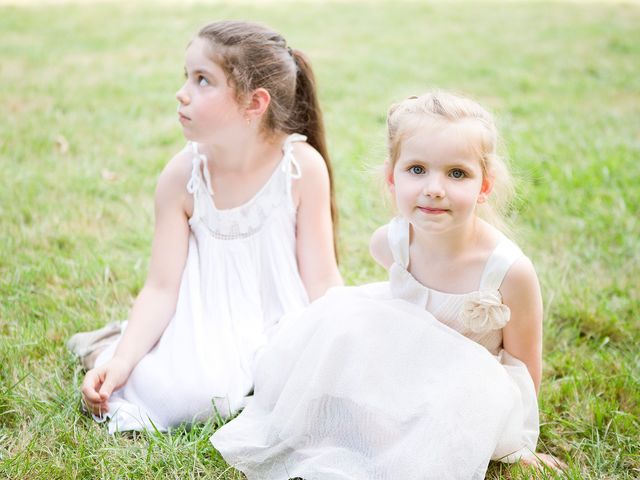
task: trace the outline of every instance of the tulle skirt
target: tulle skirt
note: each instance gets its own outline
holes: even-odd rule
[[[532,381],[523,363],[503,352],[501,357],[492,356],[485,348],[439,322],[429,313],[406,301],[389,298],[383,294],[385,284],[373,284],[368,286],[335,288],[299,315],[285,317],[255,362],[255,394],[240,415],[217,431],[210,440],[228,463],[245,473],[248,479],[283,479],[301,477],[307,480],[358,479],[483,479],[490,458],[512,461],[534,450],[537,437],[537,408]]]

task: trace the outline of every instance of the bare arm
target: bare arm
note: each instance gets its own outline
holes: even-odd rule
[[[149,270],[145,284],[134,303],[126,330],[114,356],[119,357],[133,368],[140,360],[155,344],[163,333],[175,310],[180,283],[187,255],[189,230],[188,221],[184,206],[187,193],[185,186],[187,181],[183,167],[178,159],[169,163],[160,176],[155,195],[155,229]]]
[[[135,301],[129,317],[129,323],[112,359],[107,363],[89,371],[83,380],[82,393],[86,404],[94,414],[108,410],[108,400],[112,392],[124,384],[135,366],[146,353],[153,347],[163,333],[175,310],[181,277],[187,255],[189,227],[185,207],[187,199],[186,185],[189,172],[179,154],[166,167],[159,178],[155,198],[155,213],[156,221],[149,272],[145,284]]]
[[[302,175],[295,185],[295,194],[298,198],[296,242],[296,254],[301,277],[311,301],[323,295],[329,287],[343,284],[342,279],[337,266],[333,242],[333,226],[330,211],[330,198],[329,175],[324,161],[317,151],[307,144],[296,143],[294,153],[301,167]]]
[[[511,354],[525,363],[532,378],[537,393],[541,382],[542,354],[542,326],[543,308],[539,282],[533,266],[528,258],[523,257],[514,264],[507,274],[500,289],[503,297],[503,303],[511,309],[511,318],[503,330],[503,347]]]
[[[535,270],[529,259],[525,257],[516,262],[511,268],[507,274],[500,289],[502,293],[503,301],[511,309],[511,318],[503,330],[503,342],[505,350],[525,363],[533,381],[537,394],[540,386],[542,363],[542,333],[543,305],[539,283]],[[524,458],[520,461],[524,464],[539,469],[547,467],[555,471],[561,471],[567,468],[566,464],[553,456],[545,453],[536,453],[535,456]]]
[[[374,232],[371,238],[369,247],[370,249],[370,253],[376,262],[381,266],[388,270],[393,262],[393,257],[388,240],[388,225],[383,225]]]

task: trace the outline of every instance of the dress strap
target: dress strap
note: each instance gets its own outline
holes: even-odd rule
[[[199,189],[201,185],[204,185],[208,193],[213,196],[213,190],[210,181],[210,174],[207,163],[207,159],[205,155],[199,152],[197,142],[188,142],[193,154],[192,161],[192,171],[190,179],[187,185],[187,191],[192,194],[195,194]]]
[[[285,175],[287,198],[292,202],[292,180],[301,178],[301,169],[299,164],[293,154],[293,143],[300,141],[306,141],[308,137],[297,133],[292,133],[285,140],[282,147],[283,155],[281,166],[281,168]]]
[[[406,269],[409,267],[409,251],[410,229],[409,222],[404,218],[399,216],[394,218],[389,222],[388,227],[387,234],[389,246],[395,263]]]
[[[499,243],[494,250],[487,261],[481,278],[479,290],[498,290],[504,279],[504,278],[514,262],[524,255],[520,248],[505,236]]]
[[[196,142],[189,142],[188,148],[190,147],[193,154],[192,159],[192,167],[191,176],[186,187],[188,192],[193,195],[193,207],[192,218],[199,218],[201,214],[200,199],[199,191],[204,191],[213,197],[213,192],[210,181],[210,174],[208,169],[206,156],[198,151],[198,147]]]

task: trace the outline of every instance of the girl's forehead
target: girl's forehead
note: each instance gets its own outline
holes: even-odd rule
[[[478,128],[464,121],[452,122],[444,121],[417,124],[403,133],[400,143],[400,153],[399,160],[424,159],[449,159],[464,160],[468,162],[480,162],[481,141],[478,135]]]
[[[480,128],[471,121],[441,121],[420,122],[407,129],[404,133],[402,142],[403,146],[420,146],[423,144],[430,144],[461,148],[467,149],[474,145],[478,146],[481,140],[481,136]]]
[[[453,120],[437,116],[423,115],[414,114],[406,119],[403,123],[401,130],[413,134],[418,133],[424,135],[439,135],[443,132],[450,132],[455,131],[468,137],[478,133],[483,128],[478,120],[473,118],[465,118]]]
[[[185,64],[190,65],[194,64],[211,65],[219,66],[215,60],[215,56],[212,47],[208,41],[200,37],[195,37],[189,44],[185,52]]]

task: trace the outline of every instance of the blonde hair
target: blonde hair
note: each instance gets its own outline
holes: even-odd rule
[[[387,168],[392,170],[400,154],[403,141],[416,126],[431,122],[438,124],[465,122],[477,134],[473,145],[482,169],[483,178],[493,179],[493,188],[486,202],[478,205],[476,214],[501,230],[508,231],[509,229],[506,223],[506,214],[515,192],[513,179],[505,160],[497,151],[499,137],[493,116],[475,101],[445,91],[432,91],[419,96],[413,96],[391,106],[387,116],[388,136],[388,155]]]

